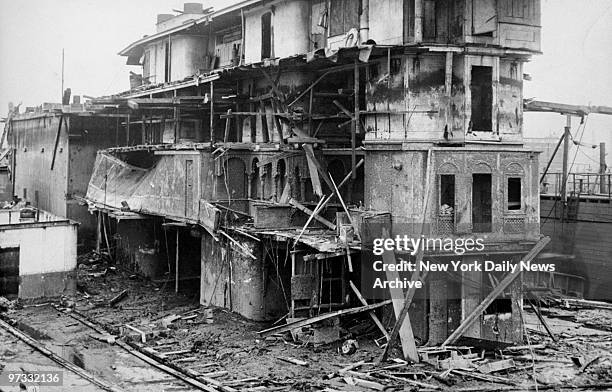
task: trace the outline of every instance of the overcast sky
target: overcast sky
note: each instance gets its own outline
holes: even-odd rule
[[[6,116],[8,102],[21,103],[25,106],[35,106],[45,102],[59,102],[61,98],[61,51],[65,48],[65,87],[71,87],[73,95],[102,96],[126,90],[129,86],[128,72],[134,67],[125,66],[125,58],[118,56],[117,52],[143,35],[153,33],[156,14],[182,8],[183,1],[165,0],[32,0],[25,1],[0,0],[0,115]],[[524,69],[534,80],[525,83],[525,96],[550,101],[578,104],[612,105],[612,0],[542,0],[542,56],[536,56]],[[525,132],[527,136],[545,136],[559,133],[566,121],[559,115],[529,114],[525,119]],[[606,142],[612,152],[612,116],[591,115],[583,140],[592,143]],[[214,6],[218,9],[237,1],[205,1],[205,6]]]

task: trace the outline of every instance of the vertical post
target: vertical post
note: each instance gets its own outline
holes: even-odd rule
[[[144,145],[146,144],[146,117],[143,113],[141,116],[142,125],[141,123],[141,144]]]
[[[173,122],[174,128],[174,142],[175,144],[179,142],[179,136],[180,130],[179,132],[180,120],[180,113],[179,108],[178,106],[174,106],[173,112],[174,124]],[[176,98],[177,94],[177,90],[174,90],[173,93],[174,98]]]
[[[309,117],[308,122],[309,120],[308,127],[308,136],[312,137],[313,136],[312,123],[312,117],[314,113],[313,110],[314,91],[314,87],[310,90],[309,99]]]
[[[561,189],[561,193],[560,197],[562,204],[562,216],[561,222],[565,221],[565,217],[567,200],[567,189],[566,189],[568,177],[568,166],[569,144],[571,124],[571,115],[567,114],[566,117],[566,125],[564,131],[564,141],[563,164],[563,169]]]
[[[126,146],[129,146],[130,144],[130,115],[128,112],[126,122]]]
[[[210,135],[210,139],[211,147],[215,146],[214,145],[214,131],[213,127],[214,113],[214,96],[213,98],[214,90],[214,82],[211,81],[210,84],[210,115],[209,119]]]
[[[97,222],[96,241],[96,252],[99,253],[100,253],[101,240],[101,220],[100,211],[98,211],[96,212]]]
[[[606,186],[605,188],[606,182],[605,176],[606,168],[606,160],[605,156],[606,154],[605,143],[601,142],[599,148],[600,146],[600,166],[599,170],[600,176],[600,193],[605,195],[606,191]]]
[[[179,287],[179,232],[180,230],[178,226],[176,229],[176,239],[175,270],[175,293],[178,293]]]
[[[295,252],[291,252],[291,278],[295,277],[296,262],[295,257]],[[293,318],[295,317],[295,301],[292,296],[291,301],[290,317]]]
[[[359,96],[360,92],[359,89],[359,85],[360,75],[359,71],[358,60],[355,60],[354,71],[354,118],[351,135],[351,168],[352,172],[351,177],[353,181],[357,178],[356,161],[356,134],[360,125],[360,119]]]

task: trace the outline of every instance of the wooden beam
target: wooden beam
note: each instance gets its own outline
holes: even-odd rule
[[[359,307],[340,310],[322,314],[313,318],[305,319],[279,326],[266,329],[258,332],[263,337],[292,330],[298,328],[316,323],[330,318],[361,313],[366,312],[391,304],[392,300],[386,300],[375,304]]]
[[[369,311],[368,313],[375,324],[381,331],[383,334],[387,339],[387,341],[391,338],[388,332],[380,320],[373,311]],[[365,299],[351,280],[349,280],[349,284],[351,288],[359,300],[364,306],[365,306],[369,305]]]
[[[356,164],[356,156],[355,152],[356,146],[356,134],[359,130],[360,126],[360,110],[359,103],[360,81],[360,74],[357,60],[355,60],[354,75],[354,122],[351,129],[351,162],[352,180],[356,180],[356,172],[355,168]]]
[[[334,99],[333,103],[346,115],[352,120],[350,121],[354,121],[355,119],[354,115],[338,101]]]
[[[323,196],[323,193],[319,176],[317,166],[316,160],[314,156],[314,153],[312,149],[312,145],[307,144],[303,144],[304,151],[306,152],[307,163],[309,169],[310,177],[313,187],[313,192],[319,197]]]
[[[454,343],[465,331],[500,294],[517,278],[521,275],[522,271],[518,268],[517,271],[509,274],[500,282],[498,286],[494,288],[491,292],[462,322],[445,341],[442,345],[443,347]],[[527,255],[522,260],[532,261],[539,254],[550,241],[550,237],[544,237],[539,240]]]
[[[260,67],[255,67],[257,68],[261,71],[265,78],[270,84],[272,88],[272,89],[277,96],[277,97],[280,101],[283,107],[285,104],[285,98],[283,93],[281,92],[277,86],[277,84],[271,77],[264,69]]]
[[[310,159],[318,172],[330,189],[333,189],[333,185],[330,177],[323,167],[314,154],[314,151],[312,145],[305,142],[302,146],[306,154],[307,159]]]
[[[527,301],[530,306],[547,332],[554,342],[558,341],[557,337],[554,334],[550,329],[548,325],[548,324],[539,310],[534,305],[529,297],[532,296],[532,292],[529,290],[527,290]]]
[[[391,347],[396,339],[399,335],[404,359],[407,359],[417,363],[419,362],[419,358],[408,312],[413,297],[416,290],[415,288],[410,288],[405,295],[401,287],[389,289],[393,304],[396,321],[387,345],[378,362],[383,362],[386,358]],[[386,265],[395,265],[396,261],[394,252],[386,250],[383,254],[383,263]],[[399,272],[386,270],[386,277],[388,281],[393,281],[399,278]],[[390,238],[387,229],[383,227],[383,237]],[[413,272],[413,278],[419,277],[419,271]]]
[[[317,215],[311,210],[294,199],[293,198],[289,198],[289,204],[308,215],[314,216],[313,217],[313,218],[323,224],[327,227],[332,230],[336,230],[336,225],[332,223],[326,219]]]
[[[229,133],[231,125],[232,111],[232,109],[228,109],[227,114],[224,116],[226,120],[225,128],[224,133],[224,141],[226,144],[229,140]]]

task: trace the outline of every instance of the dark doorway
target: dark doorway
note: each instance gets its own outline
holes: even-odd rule
[[[491,174],[473,174],[472,189],[472,214],[473,232],[481,233],[486,232],[491,232],[492,228],[492,183]]]
[[[473,131],[492,131],[492,67],[484,66],[472,66],[471,75],[471,119]]]
[[[0,296],[3,296],[11,300],[17,298],[19,289],[19,247],[13,248],[4,248],[0,249]]]
[[[508,180],[507,206],[507,210],[520,210],[522,206],[521,197],[521,177],[509,177]]]
[[[272,15],[269,11],[261,16],[261,35],[262,39],[261,52],[261,56],[262,60],[272,57],[272,26],[271,21]]]

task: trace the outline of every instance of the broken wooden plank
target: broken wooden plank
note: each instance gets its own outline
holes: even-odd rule
[[[486,374],[507,369],[514,368],[515,364],[513,359],[506,359],[502,360],[490,362],[480,365],[477,369],[481,372]]]
[[[387,374],[389,373],[376,372],[377,375],[394,380],[399,381],[416,386],[421,388],[425,388],[433,390],[441,390],[442,388],[438,386],[431,384],[418,381],[406,378],[407,377],[398,377],[393,375]]]
[[[416,293],[416,287],[412,286],[407,292],[403,302],[403,305],[400,311],[396,313],[396,322],[388,340],[387,346],[385,348],[378,361],[380,363],[385,361],[391,348],[392,344],[399,335],[404,357],[418,363],[420,359],[417,350],[412,329],[408,315],[408,311],[415,293]],[[427,271],[421,276],[419,276],[419,272],[415,271],[412,276],[412,281],[420,280],[424,280],[427,275]],[[397,309],[394,302],[394,310]]]
[[[522,273],[520,269],[517,269],[517,271],[509,274],[500,282],[499,286],[495,287],[491,292],[462,322],[445,341],[442,345],[442,347],[447,346],[455,342],[465,331],[498,296]],[[535,258],[544,248],[550,241],[550,237],[544,237],[538,241],[538,242],[522,260],[534,260]]]
[[[88,335],[93,339],[106,343],[113,345],[116,341],[115,336],[114,336],[110,334],[102,334],[97,333],[93,334]]]
[[[451,369],[450,372],[459,375],[466,377],[470,377],[478,380],[497,383],[500,383],[508,385],[516,385],[516,383],[511,380],[507,378],[496,376],[491,375],[487,375],[472,371],[467,371],[456,369]]]
[[[338,188],[335,183],[333,179],[330,174],[329,178],[333,187],[332,188],[336,194],[345,212],[350,223],[354,230],[355,236],[359,237],[358,231],[359,231],[357,226],[353,220],[347,207],[340,193]]]
[[[218,230],[218,232],[227,238],[233,243],[245,254],[254,260],[257,260],[256,256],[251,253],[245,246],[234,239],[230,236],[224,231],[222,230]]]
[[[293,198],[289,198],[289,204],[308,215],[312,216],[313,218],[323,224],[327,227],[332,230],[336,230],[336,225],[332,223],[326,219],[318,215],[314,214],[314,211],[311,210],[294,199]]]
[[[391,295],[394,300],[394,309],[396,316],[396,323],[392,331],[390,339],[381,356],[379,362],[386,360],[389,351],[399,334],[404,358],[418,363],[420,359],[417,351],[413,333],[408,314],[408,311],[416,290],[415,286],[411,286],[404,297],[403,308],[400,303],[402,296],[402,288],[396,289],[390,288]],[[427,215],[427,207],[429,204],[430,191],[432,186],[433,168],[433,153],[431,149],[427,152],[427,161],[425,183],[425,189],[423,197],[423,205],[421,219],[421,235],[423,235],[425,230],[425,223]],[[383,261],[387,264],[396,264],[395,256],[393,252],[385,251],[383,254]],[[410,278],[414,282],[426,279],[427,271],[420,277],[420,271],[415,270]],[[392,280],[400,277],[398,271],[386,271],[387,279]],[[422,260],[423,256],[423,248],[420,247],[416,254],[416,262],[417,266]],[[388,238],[391,234],[387,228],[383,227],[383,236]]]
[[[121,291],[119,294],[112,298],[109,302],[109,306],[113,307],[114,306],[127,297],[128,293],[128,289]]]
[[[140,335],[141,341],[141,343],[146,343],[146,336],[145,332],[130,325],[126,324],[125,323],[125,327],[135,332],[139,335]]]
[[[289,202],[290,196],[290,183],[288,180],[285,184],[285,185],[280,198],[279,201],[280,204],[286,204]]]
[[[116,340],[116,344],[135,356],[149,364],[197,388],[209,392],[218,392],[216,389],[193,378],[160,362],[146,354],[135,349],[128,344],[120,340]],[[109,333],[101,327],[89,321],[82,313],[75,309],[71,310],[73,311],[66,313],[69,316],[100,333]]]
[[[323,193],[319,176],[316,161],[312,147],[312,145],[308,144],[303,144],[303,148],[306,153],[307,162],[309,170],[311,182],[313,187],[313,192],[319,197],[323,196]]]
[[[529,305],[536,315],[540,322],[543,326],[548,334],[555,343],[558,339],[557,338],[549,327],[548,324],[539,310],[534,305],[529,297],[530,291],[528,291],[527,301]]]
[[[277,358],[285,362],[301,366],[309,366],[308,362],[294,358],[290,357],[285,357],[279,356]]]
[[[349,385],[363,387],[380,391],[383,391],[386,387],[382,384],[374,381],[364,380],[359,378],[353,377],[344,377],[345,382]]]
[[[390,336],[389,334],[380,320],[373,311],[369,311],[370,318],[372,319],[375,324],[380,330],[387,339],[387,341],[389,340]],[[365,299],[351,280],[349,280],[349,284],[351,288],[359,300],[364,306],[365,306],[369,305]]]
[[[385,306],[392,303],[391,299],[366,306],[346,309],[342,309],[337,311],[322,314],[318,316],[302,320],[295,321],[287,324],[266,329],[257,333],[264,337],[272,334],[285,332],[288,331],[305,326],[310,325],[323,320],[344,315],[359,314],[357,313],[365,312]]]

